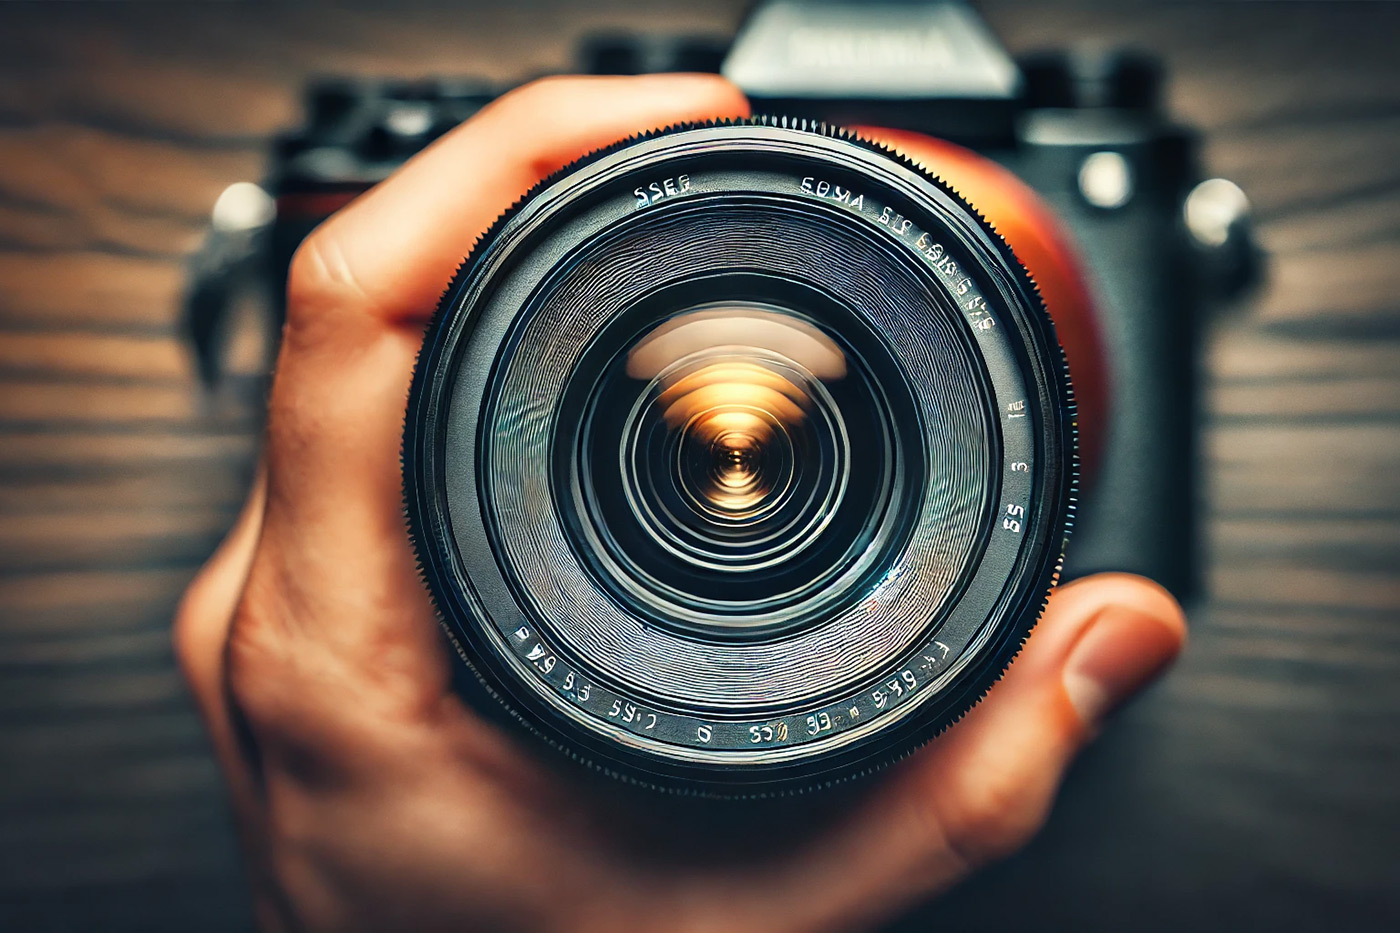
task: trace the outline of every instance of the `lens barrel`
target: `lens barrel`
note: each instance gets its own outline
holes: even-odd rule
[[[757,121],[666,130],[595,153],[538,186],[486,234],[444,297],[415,370],[403,447],[409,530],[445,627],[474,677],[478,700],[591,765],[652,786],[725,796],[773,793],[843,780],[903,756],[968,710],[1002,672],[1032,626],[1060,564],[1075,490],[1073,402],[1054,331],[1023,268],[974,210],[920,168],[846,133],[784,121]]]

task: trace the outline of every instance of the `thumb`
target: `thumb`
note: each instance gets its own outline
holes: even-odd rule
[[[1182,610],[1167,592],[1151,581],[1123,574],[1104,574],[1067,584],[1052,595],[1037,628],[1000,684],[954,728],[893,772],[890,781],[845,820],[838,831],[768,874],[756,877],[751,867],[721,877],[722,888],[708,890],[709,901],[725,903],[734,928],[844,929],[892,915],[915,902],[952,886],[980,865],[1021,847],[1041,825],[1067,765],[1112,709],[1160,673],[1179,651],[1186,635]]]
[[[1020,848],[1043,822],[1065,769],[1083,745],[1098,732],[1109,713],[1157,677],[1179,653],[1187,636],[1183,612],[1173,597],[1153,581],[1125,574],[1102,574],[1070,583],[1053,593],[1043,617],[1015,663],[987,699],[913,764],[911,779],[949,844],[971,867]]]

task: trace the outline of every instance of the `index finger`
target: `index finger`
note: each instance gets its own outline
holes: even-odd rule
[[[748,105],[738,90],[715,75],[548,79],[504,96],[405,165],[398,173],[324,223],[299,249],[290,273],[288,318],[269,408],[267,460],[268,484],[261,561],[278,583],[287,607],[269,607],[281,632],[311,631],[317,645],[353,655],[381,649],[389,638],[401,645],[423,640],[409,657],[429,656],[437,631],[428,625],[423,632],[381,608],[419,605],[423,599],[402,523],[399,444],[411,372],[425,323],[458,263],[495,218],[542,178],[589,151],[657,126],[745,114]]]
[[[294,328],[314,323],[330,305],[343,307],[355,315],[386,323],[425,321],[456,265],[489,225],[534,184],[586,153],[633,134],[664,125],[748,114],[748,104],[737,88],[715,75],[676,74],[633,77],[576,77],[543,79],[507,94],[407,162],[397,173],[331,218],[307,241],[297,258],[290,281]]]

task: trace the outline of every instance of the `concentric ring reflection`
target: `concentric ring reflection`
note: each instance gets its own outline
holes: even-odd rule
[[[714,569],[743,572],[792,558],[833,513],[844,489],[849,442],[841,416],[818,373],[832,380],[845,376],[845,354],[831,338],[807,321],[772,310],[734,306],[686,312],[655,328],[627,352],[627,376],[643,385],[626,430],[633,443],[625,450],[621,466],[629,501],[655,535],[679,558]]]
[[[686,610],[710,628],[764,625],[790,619],[795,607],[823,593],[857,561],[888,496],[894,466],[892,427],[861,361],[815,321],[792,310],[753,302],[723,302],[685,309],[652,325],[620,352],[601,377],[581,433],[580,482],[590,518],[589,530],[605,578],[665,618]],[[861,444],[859,469],[853,469],[856,444]]]

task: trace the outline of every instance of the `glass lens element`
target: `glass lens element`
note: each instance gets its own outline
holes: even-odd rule
[[[626,600],[658,618],[688,617],[707,633],[784,625],[830,599],[813,600],[861,563],[891,496],[897,445],[888,411],[863,360],[813,319],[790,309],[752,301],[727,301],[686,308],[650,326],[613,358],[598,380],[585,415],[577,462],[577,487],[588,515],[584,536],[602,578]]]

